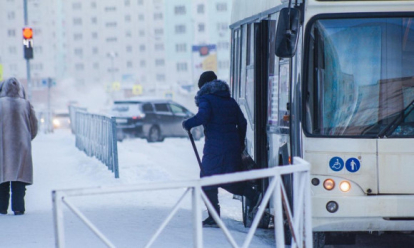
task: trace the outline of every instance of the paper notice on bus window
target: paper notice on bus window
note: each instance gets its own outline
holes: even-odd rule
[[[271,125],[277,125],[278,123],[278,82],[279,80],[277,75],[275,76],[270,76],[268,80],[269,89],[268,114],[268,124]]]

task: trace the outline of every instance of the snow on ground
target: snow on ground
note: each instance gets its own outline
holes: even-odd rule
[[[34,184],[26,188],[26,214],[22,216],[14,216],[9,208],[9,214],[0,216],[0,248],[47,248],[55,245],[51,195],[52,190],[118,185],[129,185],[133,184],[199,179],[199,169],[189,139],[167,139],[163,142],[150,144],[142,139],[130,139],[118,144],[120,179],[115,179],[113,174],[98,160],[87,156],[75,147],[75,137],[67,130],[58,130],[52,134],[41,134],[33,141],[34,177]],[[75,205],[118,247],[143,247],[169,213],[178,199],[183,194],[184,189],[157,191],[120,193],[77,197],[71,198]],[[187,196],[180,209],[166,227],[152,247],[193,247],[193,237],[191,199]],[[65,247],[106,247],[74,214],[64,207]],[[232,195],[221,190],[219,196],[222,212],[222,218],[230,230],[237,243],[241,246],[248,231],[242,224],[241,205],[240,201],[232,199]],[[220,228],[203,228],[203,247],[231,247]],[[273,230],[258,230],[250,247],[274,247],[274,239]],[[204,142],[199,140],[196,144],[200,153]],[[207,210],[203,210],[203,220],[207,215]]]

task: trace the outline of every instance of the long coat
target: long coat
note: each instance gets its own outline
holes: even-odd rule
[[[0,183],[11,181],[18,181],[33,184],[33,170],[31,150],[31,140],[36,136],[38,128],[37,121],[33,107],[27,99],[24,90],[22,86],[18,80],[14,78],[10,78],[0,86]]]
[[[189,119],[183,122],[183,126],[188,130],[196,126],[203,125],[205,134],[205,143],[203,151],[202,166],[202,170],[201,177],[227,173],[236,172],[241,164],[241,152],[244,147],[244,143],[246,132],[247,123],[236,101],[231,97],[228,85],[224,81],[216,80],[202,86],[196,96],[196,103],[198,107],[198,111],[196,115]]]

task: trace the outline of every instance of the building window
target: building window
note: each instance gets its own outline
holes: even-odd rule
[[[144,35],[145,37],[145,31],[143,30],[139,30],[139,36],[143,37]]]
[[[74,36],[74,40],[82,40],[83,36],[82,33],[75,33]]]
[[[80,63],[76,64],[75,65],[75,69],[79,71],[83,71],[84,69],[84,65]]]
[[[154,47],[155,50],[158,51],[163,51],[164,49],[164,44],[155,44]]]
[[[33,31],[34,35],[36,35],[36,36],[41,34],[42,32],[40,28],[34,28]]]
[[[97,17],[92,17],[91,19],[91,23],[94,24],[98,23],[97,22]]]
[[[41,54],[43,51],[42,46],[34,46],[33,49],[35,54]]]
[[[95,69],[99,69],[99,63],[95,62],[93,65],[94,70]]]
[[[138,16],[138,20],[143,21],[144,21],[145,17],[143,14],[139,14]]]
[[[187,63],[185,62],[181,63],[177,63],[176,67],[177,65],[177,71],[187,71]]]
[[[126,15],[125,18],[125,22],[130,22],[131,20],[131,16],[130,15]]]
[[[163,13],[154,13],[154,20],[162,20],[163,18]]]
[[[126,52],[132,52],[132,45],[131,47],[130,45],[126,47]]]
[[[82,19],[80,18],[74,18],[73,21],[73,25],[82,25]]]
[[[105,26],[110,28],[117,27],[117,22],[107,22],[105,25]]]
[[[143,67],[147,66],[146,65],[146,61],[145,60],[141,60],[140,62],[140,66]]]
[[[132,68],[133,66],[133,65],[132,61],[127,61],[126,65],[127,67],[128,68]]]
[[[141,50],[139,51],[145,51],[146,47],[145,49],[145,45],[140,45],[139,49]]]
[[[218,68],[221,69],[229,69],[230,67],[230,61],[226,60],[227,61],[218,61]]]
[[[97,6],[96,2],[91,2],[91,8],[94,8],[94,10]]]
[[[176,25],[175,28],[175,33],[178,34],[184,34],[186,31],[186,26],[184,25]]]
[[[9,37],[15,37],[16,35],[16,33],[14,29],[9,29],[8,32],[7,31]]]
[[[10,68],[11,71],[17,71],[17,65],[15,64],[10,64],[9,68]]]
[[[10,54],[16,54],[17,52],[17,51],[16,47],[12,46],[10,48],[9,46],[9,50],[8,48]]]
[[[117,38],[115,37],[110,37],[106,38],[106,41],[109,42],[116,42],[117,40]]]
[[[143,0],[139,0],[137,1],[138,5],[143,5]]]
[[[199,23],[198,26],[198,32],[204,32],[205,30],[205,24],[203,23]]]
[[[165,64],[165,60],[163,59],[156,59],[155,61],[155,65],[158,66],[164,66]]]
[[[217,45],[217,49],[222,50],[220,49],[224,50],[228,50],[230,45],[229,42],[218,42]]]
[[[31,68],[34,70],[41,71],[39,70],[43,70],[43,64],[39,63],[33,63],[32,65],[31,63]]]
[[[181,5],[179,6],[175,6],[174,11],[175,14],[178,15],[184,15],[186,14],[186,10],[185,6]]]
[[[77,49],[74,49],[74,54],[78,56],[82,56],[83,54],[83,49],[79,48],[75,48]]]
[[[186,52],[186,44],[184,43],[180,43],[182,44],[176,44],[176,52]]]
[[[132,35],[131,30],[130,32],[129,30],[125,32],[125,36],[128,37],[132,37]]]
[[[217,23],[217,31],[227,31],[229,29],[228,24],[229,23],[224,22],[222,23]]]
[[[156,76],[156,80],[159,81],[165,81],[165,75],[163,74],[157,74]]]
[[[93,32],[92,34],[92,38],[95,39],[99,38],[98,37],[98,33],[97,32]]]
[[[163,29],[161,28],[156,29],[154,31],[154,35],[156,36],[163,35]]]
[[[93,47],[92,52],[94,54],[98,54],[98,48],[97,47]]]
[[[216,8],[218,12],[223,12],[227,11],[227,4],[225,3],[217,3]]]
[[[115,6],[111,6],[109,7],[105,7],[105,12],[112,12],[116,11],[116,7]]]
[[[130,0],[125,0],[124,2],[125,6],[130,6]]]
[[[8,12],[7,16],[9,20],[11,20],[15,19],[15,12]]]
[[[80,2],[76,2],[72,4],[73,11],[74,10],[80,10],[82,6]]]
[[[204,14],[204,4],[198,4],[197,7],[197,13],[200,14]]]

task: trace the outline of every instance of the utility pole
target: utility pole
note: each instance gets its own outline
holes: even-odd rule
[[[29,59],[31,58],[26,58],[27,77],[27,92],[28,100],[31,101],[32,95],[31,75],[30,70],[30,66]],[[23,0],[24,2],[24,24],[27,28],[28,26],[28,13],[27,0]]]

